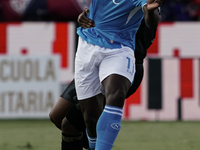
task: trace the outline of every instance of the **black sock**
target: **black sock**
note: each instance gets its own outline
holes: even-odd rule
[[[74,136],[69,135],[62,133],[62,150],[83,150],[82,137],[82,132],[80,135]]]

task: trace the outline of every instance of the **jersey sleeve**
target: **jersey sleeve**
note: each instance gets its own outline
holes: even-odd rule
[[[156,34],[156,32],[157,28],[153,29],[149,29],[146,25],[144,19],[143,19],[137,32],[136,37],[135,51],[134,51],[137,65],[138,64],[143,64],[143,60],[146,56],[147,52],[147,50],[151,45],[155,38]]]
[[[131,0],[133,1],[133,5],[135,5],[137,7],[141,6],[142,8],[147,2],[147,0]]]

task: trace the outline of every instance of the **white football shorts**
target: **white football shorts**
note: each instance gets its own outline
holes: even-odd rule
[[[130,80],[132,84],[133,80],[135,73],[135,61],[134,52],[131,48],[123,46],[121,47],[123,48],[115,49],[110,49],[102,47],[88,43],[85,41],[80,37],[79,36],[79,41],[75,59],[75,84],[77,95],[78,100],[83,100],[92,97],[101,93],[101,82],[107,77],[112,74],[116,74],[121,75],[125,77]]]

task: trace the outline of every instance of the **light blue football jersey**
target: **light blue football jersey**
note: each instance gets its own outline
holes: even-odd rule
[[[121,45],[131,47],[134,51],[135,47],[135,36],[137,31],[144,16],[143,12],[142,7],[146,2],[146,0],[92,0],[91,3],[89,10],[89,14],[88,17],[95,22],[95,27],[93,28],[83,29],[85,28],[79,27],[77,30],[77,34],[89,43],[102,47],[114,49],[115,48],[121,48]]]

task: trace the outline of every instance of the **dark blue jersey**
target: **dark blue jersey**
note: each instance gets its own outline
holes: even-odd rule
[[[149,29],[146,25],[144,19],[143,19],[137,32],[136,37],[136,44],[134,53],[135,53],[136,62],[137,64],[141,64],[143,63],[143,59],[146,57],[147,51],[147,50],[153,42],[155,38],[157,28],[153,29]]]

